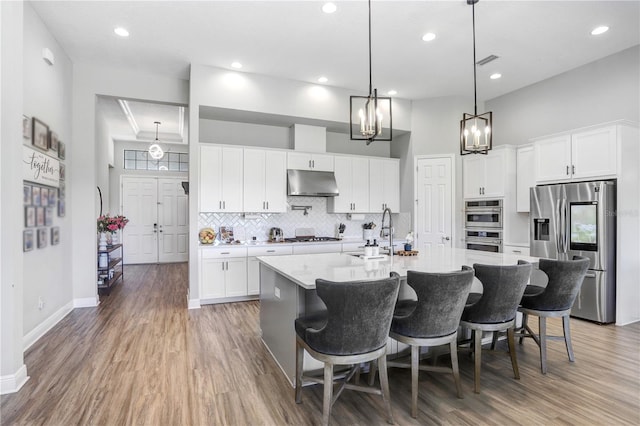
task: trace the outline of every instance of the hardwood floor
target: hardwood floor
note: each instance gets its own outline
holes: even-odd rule
[[[126,266],[126,280],[115,287],[109,296],[102,296],[100,307],[76,309],[28,350],[25,359],[30,379],[18,393],[2,396],[0,410],[1,425],[26,424],[58,425],[93,424],[204,425],[209,424],[251,425],[309,425],[321,423],[322,391],[321,386],[305,387],[301,406],[294,403],[294,392],[261,342],[259,332],[259,302],[204,306],[199,310],[187,311],[187,264]],[[509,356],[483,353],[481,394],[473,394],[473,361],[462,353],[459,361],[465,399],[457,399],[452,376],[420,372],[420,391],[418,420],[410,417],[410,370],[393,369],[389,371],[392,402],[396,424],[520,424],[531,425],[550,424],[599,425],[640,424],[640,323],[624,327],[602,326],[571,319],[576,363],[569,363],[562,342],[550,342],[548,353],[549,374],[540,374],[537,346],[530,340],[517,347],[521,380],[513,380]],[[384,408],[380,396],[345,391],[334,406],[331,420],[334,425],[385,424]],[[561,322],[550,321],[549,328],[553,334],[561,331]]]

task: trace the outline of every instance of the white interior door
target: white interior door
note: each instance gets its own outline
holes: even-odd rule
[[[452,157],[440,157],[438,158],[417,158],[416,181],[416,220],[417,246],[419,251],[426,252],[439,247],[452,247],[453,236],[452,232],[453,216],[453,209],[452,205],[453,197]]]
[[[157,230],[155,226],[158,222],[157,211],[158,194],[156,178],[130,177],[122,177],[122,213],[130,220],[123,232],[124,263],[129,264],[157,262],[158,257]]]
[[[158,259],[157,261],[161,263],[170,262],[185,262],[188,258],[188,200],[181,183],[183,179],[178,179],[158,178],[158,185]]]

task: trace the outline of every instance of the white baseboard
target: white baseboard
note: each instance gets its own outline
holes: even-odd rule
[[[615,325],[618,326],[624,326],[632,324],[640,321],[640,319],[627,319],[629,320],[624,320],[624,322],[620,321],[616,322]]]
[[[73,308],[77,308],[94,307],[98,306],[100,302],[98,296],[94,296],[96,297],[85,298],[81,298],[73,299]]]
[[[23,346],[25,351],[37,341],[41,337],[61,320],[72,311],[74,302],[70,301],[46,319],[23,337]]]
[[[10,375],[0,376],[0,395],[8,394],[17,392],[26,382],[30,378],[27,375],[27,369],[24,363],[14,374]]]
[[[188,309],[199,309],[201,308],[200,299],[188,299]]]

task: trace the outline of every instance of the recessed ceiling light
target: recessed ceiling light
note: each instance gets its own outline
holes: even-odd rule
[[[232,62],[231,67],[238,69],[242,68],[242,64],[240,62],[234,61],[236,62]]]
[[[326,2],[322,7],[322,11],[325,13],[329,14],[334,13],[337,9],[337,7],[334,3],[330,2]]]
[[[397,91],[395,90],[390,90],[386,93],[391,96],[398,94],[397,93]]]
[[[608,31],[610,27],[606,26],[599,26],[592,30],[591,33],[593,35],[599,35],[604,33]]]
[[[125,28],[121,27],[117,27],[114,29],[114,33],[122,37],[128,37],[129,35],[129,33]]]
[[[422,36],[422,40],[425,41],[431,41],[435,39],[436,37],[437,36],[433,33],[429,32],[430,33],[427,33]]]
[[[318,82],[323,83],[324,83],[328,82],[328,78],[323,76],[322,76],[318,78]]]
[[[495,73],[490,75],[490,79],[495,79],[493,80],[501,78],[503,76],[499,73]]]

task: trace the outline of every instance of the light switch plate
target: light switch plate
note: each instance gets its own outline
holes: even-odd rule
[[[277,287],[275,287],[275,297],[279,299],[280,299],[280,289]]]

